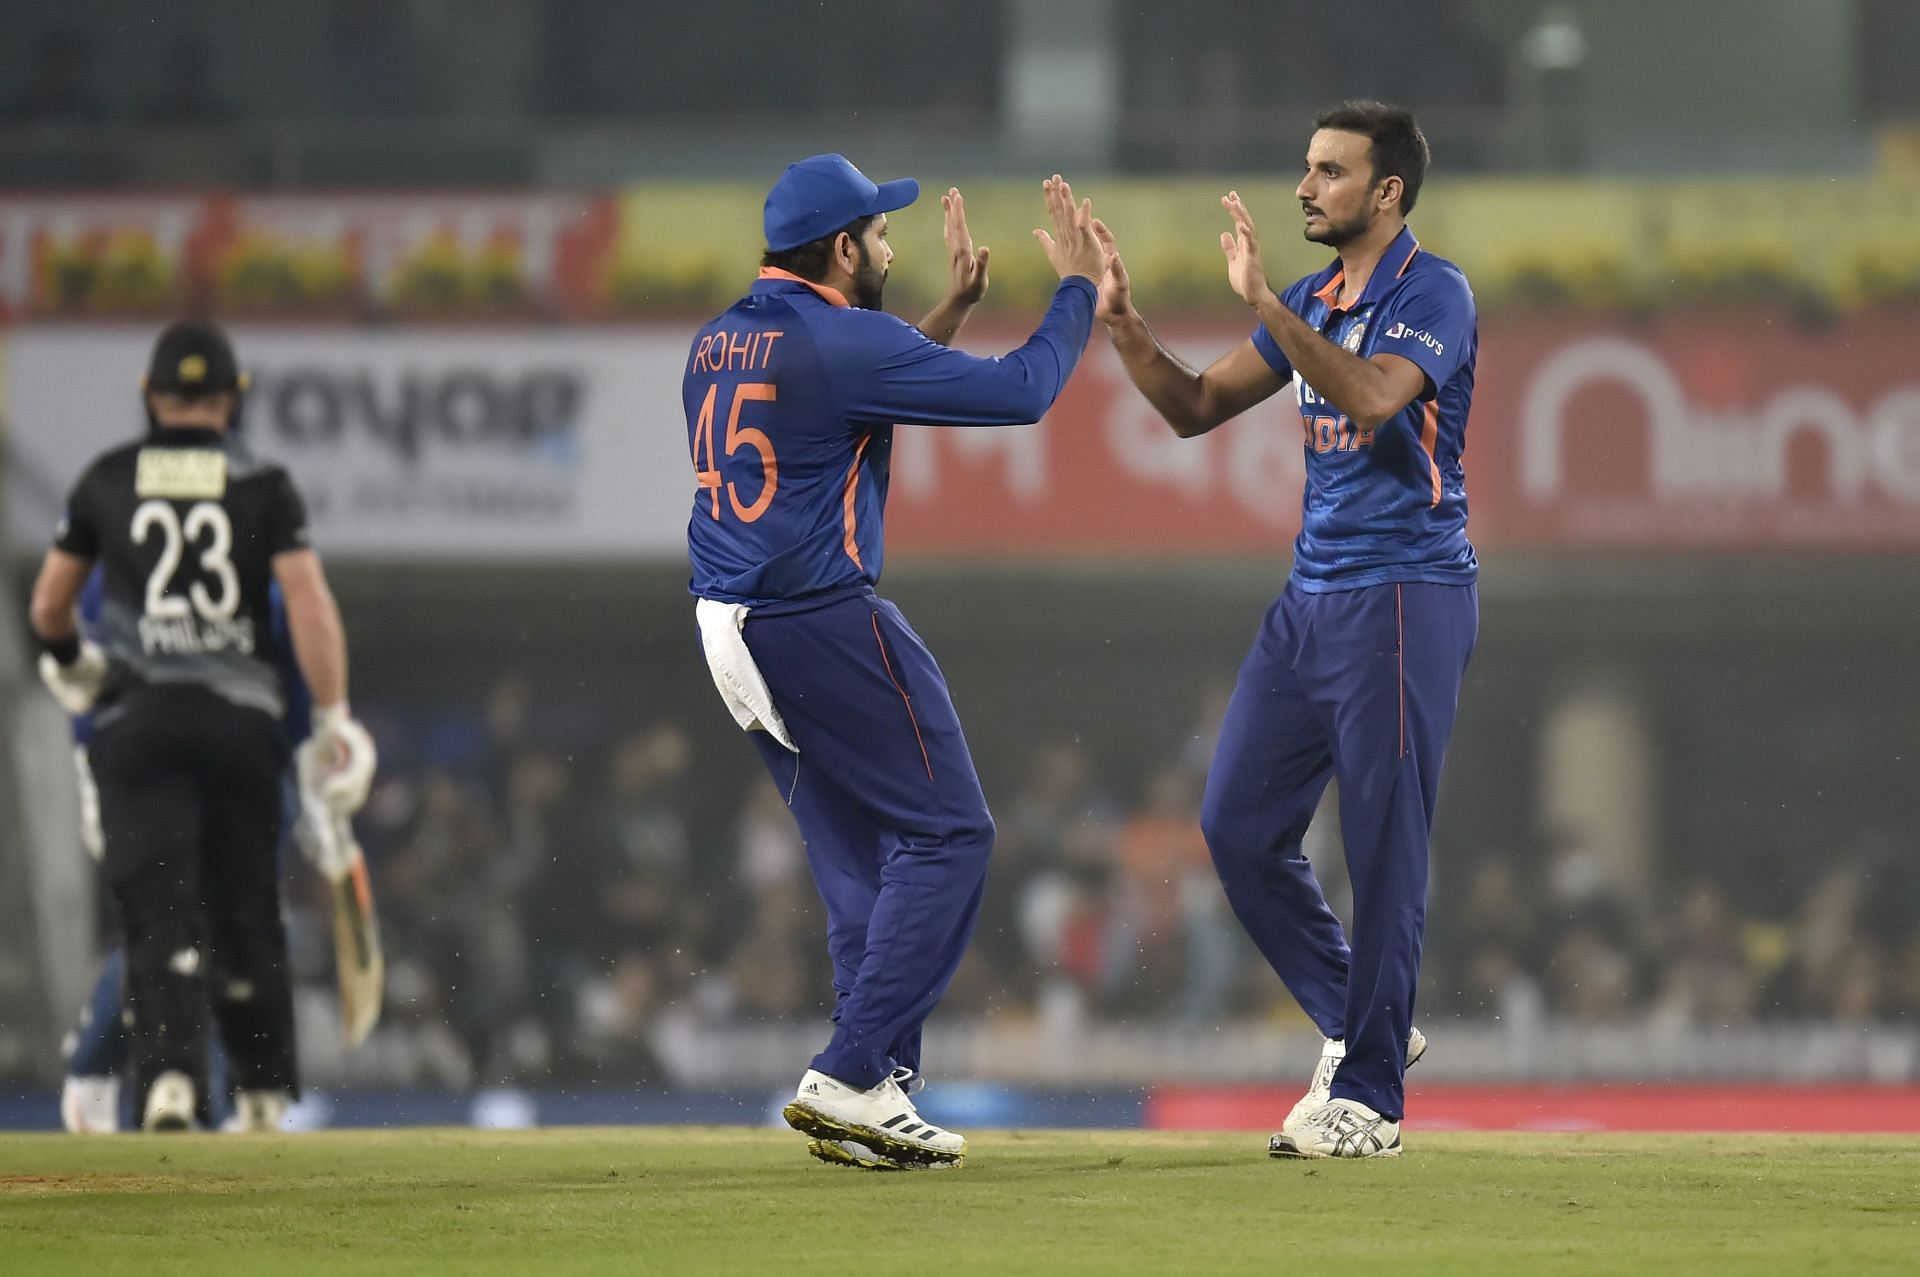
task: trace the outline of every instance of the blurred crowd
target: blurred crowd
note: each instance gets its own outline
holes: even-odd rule
[[[676,1027],[823,1021],[832,1001],[823,919],[793,822],[744,742],[717,758],[697,757],[694,734],[675,722],[613,725],[564,741],[529,728],[530,691],[519,678],[502,680],[477,718],[454,729],[388,715],[381,735],[389,762],[361,824],[379,899],[390,974],[387,1016],[369,1049],[381,1081],[467,1087],[520,1081],[664,1084],[660,1043]],[[1920,1015],[1920,931],[1898,847],[1871,848],[1807,865],[1804,881],[1780,883],[1773,910],[1736,911],[1726,886],[1702,879],[1638,885],[1567,836],[1536,855],[1437,844],[1420,1016],[1499,1020],[1509,1025],[1654,1023],[1703,1029],[1769,1020],[1862,1023]],[[1112,785],[1095,751],[1072,739],[1036,743],[1017,790],[992,794],[999,832],[978,932],[940,1015],[1041,1018],[1056,1024],[1152,1021],[1175,1033],[1234,1020],[1306,1024],[1241,933],[1216,883],[1198,823],[1199,797],[1226,689],[1214,688],[1162,762],[1129,787]],[[300,893],[294,913],[296,959],[314,1004],[330,998],[330,947],[321,900]],[[1336,821],[1325,807],[1306,847],[1338,912],[1348,901]]]
[[[1727,883],[1683,873],[1654,888],[1634,889],[1573,838],[1565,838],[1541,863],[1491,856],[1472,863],[1438,907],[1430,936],[1437,935],[1424,992],[1429,1004],[1464,1016],[1493,1015],[1518,1024],[1554,1016],[1587,1023],[1618,1022],[1638,1015],[1672,1027],[1746,1025],[1762,1020],[1817,1021],[1849,1026],[1920,1016],[1920,929],[1914,928],[1916,881],[1910,853],[1871,840],[1839,856],[1808,859],[1803,879],[1778,884],[1776,907],[1764,913],[1736,909]]]

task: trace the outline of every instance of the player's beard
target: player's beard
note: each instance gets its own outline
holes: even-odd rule
[[[887,272],[885,268],[876,267],[864,244],[859,244],[860,263],[856,271],[851,288],[850,302],[855,307],[877,311],[882,309],[882,298]]]
[[[1325,226],[1317,230],[1309,227],[1302,232],[1307,241],[1321,244],[1337,249],[1363,235],[1370,227],[1371,222],[1367,212],[1363,211],[1345,222],[1337,222],[1328,217]],[[1323,208],[1320,215],[1327,217]]]

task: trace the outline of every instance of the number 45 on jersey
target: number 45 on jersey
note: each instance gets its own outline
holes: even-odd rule
[[[696,421],[693,458],[699,486],[712,494],[711,513],[714,520],[721,518],[723,487],[730,509],[741,522],[754,523],[767,512],[778,487],[778,466],[773,444],[764,432],[739,424],[744,405],[754,402],[773,402],[778,396],[774,383],[750,382],[738,384],[730,395],[724,439],[725,456],[730,462],[741,449],[750,449],[758,458],[762,479],[758,496],[749,503],[742,501],[737,484],[723,476],[716,456],[714,435],[719,384],[709,385]]]

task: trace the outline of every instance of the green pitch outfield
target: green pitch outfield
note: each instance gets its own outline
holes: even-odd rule
[[[1920,1252],[1920,1140],[1909,1137],[1412,1134],[1406,1158],[1357,1163],[1272,1162],[1259,1136],[1133,1132],[975,1132],[969,1165],[953,1171],[882,1175],[814,1164],[791,1132],[644,1128],[498,1133],[461,1131],[340,1132],[289,1137],[0,1136],[0,1273],[144,1274],[617,1273],[1249,1273],[1303,1272],[1468,1273],[1913,1272]]]

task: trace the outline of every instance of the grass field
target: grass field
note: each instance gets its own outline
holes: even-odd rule
[[[806,1158],[796,1135],[768,1130],[638,1128],[500,1133],[430,1130],[267,1137],[0,1137],[0,1273],[401,1273],[1135,1273],[1276,1274],[1316,1261],[1363,1273],[1750,1272],[1920,1272],[1920,1140],[1909,1137],[1413,1134],[1404,1159],[1342,1164],[1269,1161],[1262,1136],[1141,1132],[978,1132],[969,1164],[958,1171],[886,1175],[824,1167]]]

